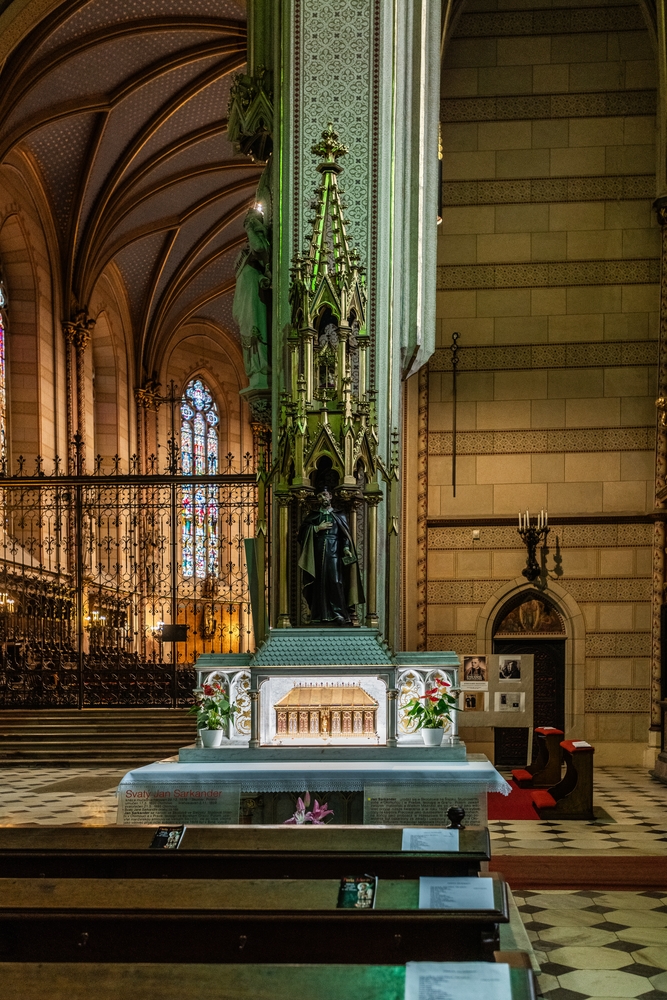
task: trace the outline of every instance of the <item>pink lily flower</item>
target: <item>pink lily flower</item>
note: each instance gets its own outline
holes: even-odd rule
[[[312,823],[317,824],[322,824],[326,816],[333,815],[333,810],[328,808],[328,803],[319,804],[316,799],[314,805],[312,812],[310,814]]]

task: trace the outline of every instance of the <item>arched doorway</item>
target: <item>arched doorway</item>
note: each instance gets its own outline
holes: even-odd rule
[[[566,630],[564,619],[554,604],[542,593],[533,589],[520,591],[505,602],[496,615],[492,627],[493,652],[497,654],[532,654],[534,658],[534,673],[533,726],[553,726],[565,730],[565,694]]]

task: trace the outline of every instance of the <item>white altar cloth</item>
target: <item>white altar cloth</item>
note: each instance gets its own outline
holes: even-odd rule
[[[447,786],[464,784],[473,792],[498,792],[508,796],[511,787],[488,760],[438,763],[422,762],[403,762],[391,763],[364,761],[357,762],[315,761],[284,762],[200,763],[157,762],[128,772],[120,782],[119,797],[134,786],[155,785],[159,786],[170,785],[185,789],[191,783],[199,787],[205,785],[218,789],[230,785],[240,786],[241,795],[263,792],[301,792],[308,788],[326,791],[362,791],[366,785],[387,784],[404,786],[421,785]]]

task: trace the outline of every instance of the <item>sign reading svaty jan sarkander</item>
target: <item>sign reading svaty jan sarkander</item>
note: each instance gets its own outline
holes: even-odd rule
[[[230,784],[215,788],[203,783],[188,782],[185,787],[167,786],[161,782],[122,782],[118,790],[118,824],[161,824],[168,823],[191,824],[234,824],[239,823],[240,785]]]

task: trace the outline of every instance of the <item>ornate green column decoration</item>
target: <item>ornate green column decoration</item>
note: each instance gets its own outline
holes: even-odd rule
[[[248,60],[247,73],[236,75],[230,94],[227,131],[228,137],[238,151],[261,163],[268,162],[273,143],[273,13],[274,5],[273,0],[247,0],[248,22]]]
[[[394,648],[400,645],[400,466],[403,392],[401,382],[425,363],[434,349],[437,217],[440,0],[341,0],[333,5],[316,0],[275,0],[273,175],[273,288],[272,359],[274,462],[292,494],[313,488],[309,455],[326,441],[333,467],[342,472],[339,486],[380,503],[346,504],[351,523],[357,513],[359,540],[366,568],[366,620],[379,625]],[[332,292],[341,276],[334,255],[347,260],[365,297],[355,333],[344,306],[345,288]],[[353,484],[350,460],[356,446],[355,429],[360,406],[364,411],[364,433],[372,444],[369,482]],[[308,320],[294,322],[295,300],[317,287],[322,303],[311,303]],[[334,131],[343,137],[349,149],[341,189],[338,185],[340,151],[330,148]],[[360,257],[349,258],[349,247],[342,248],[336,205],[345,211],[345,242],[350,232]],[[319,191],[313,203],[311,177],[319,169],[324,189],[332,193],[332,212]],[[349,379],[346,370],[351,337],[357,341],[355,368]],[[329,253],[311,254],[312,241],[329,244]],[[293,574],[290,581],[292,608],[300,600]],[[290,440],[290,468],[284,468],[285,440]],[[339,339],[334,343],[325,329],[333,324]],[[336,317],[323,323],[320,305]],[[377,517],[377,537],[367,535]],[[392,457],[389,469],[382,465],[381,456]],[[318,141],[327,121],[334,126]],[[372,581],[368,563],[372,557],[375,568]]]
[[[377,506],[384,498],[378,481],[377,432],[375,393],[371,388],[368,363],[367,300],[364,268],[348,237],[338,180],[343,168],[338,161],[348,153],[330,124],[312,150],[320,160],[316,168],[321,177],[313,204],[312,230],[307,251],[294,257],[289,298],[291,313],[287,342],[288,363],[278,419],[278,436],[274,470],[274,493],[280,512],[278,520],[278,628],[291,626],[288,595],[288,567],[295,527],[301,521],[304,509],[320,490],[326,486],[348,517],[356,548],[360,540],[359,520],[364,524],[366,593],[366,624],[377,627]],[[301,614],[298,602],[292,613]],[[288,507],[292,512],[291,530]]]

